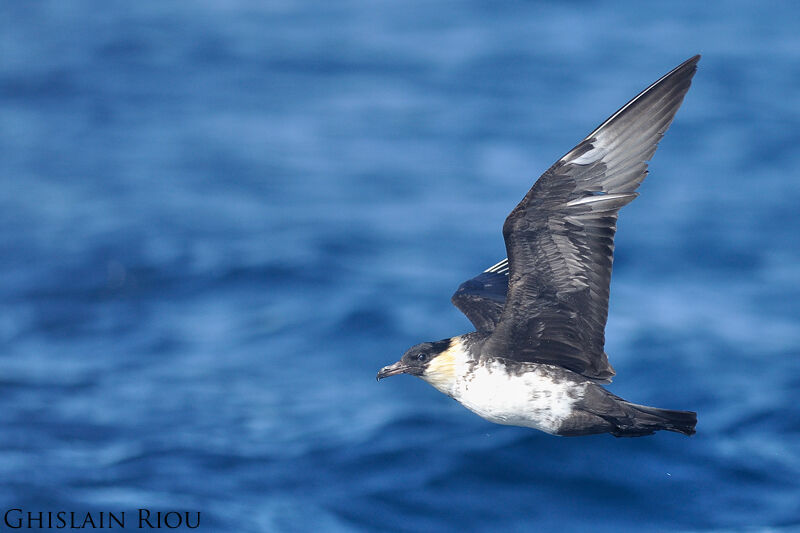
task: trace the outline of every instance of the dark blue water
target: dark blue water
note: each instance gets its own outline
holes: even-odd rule
[[[107,2],[51,1],[4,2],[0,21],[0,508],[53,511],[193,510],[207,531],[766,531],[800,530],[800,79],[800,7],[791,3],[598,3],[295,1]],[[466,332],[469,324],[448,301],[458,284],[504,256],[501,222],[539,174],[630,97],[685,58],[704,54],[694,85],[654,160],[640,199],[621,213],[606,348],[619,375],[610,390],[638,403],[699,411],[698,435],[689,439],[672,433],[627,440],[604,436],[569,439],[485,422],[417,379],[400,377],[375,384],[376,369],[397,359],[409,345]]]

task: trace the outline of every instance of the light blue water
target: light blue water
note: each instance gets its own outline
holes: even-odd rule
[[[569,3],[219,1],[165,2],[5,2],[0,18],[0,510],[133,510],[140,507],[201,511],[208,531],[703,531],[800,528],[800,177],[800,6],[774,2]],[[694,85],[654,159],[640,199],[624,210],[620,220],[606,348],[619,375],[610,390],[635,402],[699,412],[698,434],[692,439],[669,433],[630,441],[604,436],[565,440],[522,428],[490,425],[416,379],[401,377],[375,384],[375,372],[413,344],[466,332],[469,324],[447,300],[458,284],[504,256],[501,222],[539,174],[630,97],[683,60],[697,52],[704,54]]]

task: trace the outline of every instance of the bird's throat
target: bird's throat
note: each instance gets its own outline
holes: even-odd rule
[[[422,378],[434,387],[441,392],[452,396],[456,382],[459,369],[463,364],[466,354],[462,342],[457,336],[451,339],[449,347],[431,360],[423,373]]]

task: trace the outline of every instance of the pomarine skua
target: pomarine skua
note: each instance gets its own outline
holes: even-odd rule
[[[503,233],[508,257],[460,286],[451,299],[473,324],[477,331],[434,342],[421,343],[407,350],[399,361],[378,371],[377,380],[402,373],[417,376],[490,422],[534,428],[554,435],[569,436],[608,433],[618,437],[645,436],[662,429],[689,435],[695,434],[696,412],[669,410],[630,403],[601,387],[615,375],[604,349],[615,232],[619,210],[638,196],[636,190],[647,174],[647,164],[687,93],[700,58],[697,54],[668,73],[627,103],[542,174],[504,222]]]

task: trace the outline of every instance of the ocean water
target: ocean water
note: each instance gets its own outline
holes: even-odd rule
[[[800,125],[800,6],[786,2],[671,3],[647,6],[634,1],[533,3],[239,0],[186,2],[42,1],[4,2],[0,19],[0,511],[199,511],[206,531],[800,531]],[[638,440],[605,435],[570,439],[487,423],[418,380],[405,376],[375,383],[375,373],[414,343],[464,333],[470,325],[448,301],[458,284],[505,256],[501,223],[542,171],[641,89],[694,53],[704,54],[693,86],[652,163],[640,198],[621,213],[606,347],[618,374],[609,390],[638,403],[698,411],[698,434],[691,438],[665,432]]]

